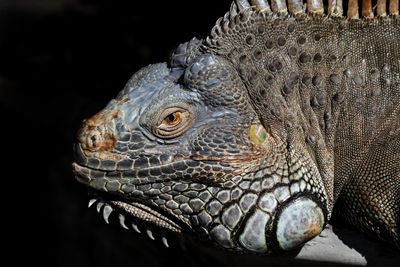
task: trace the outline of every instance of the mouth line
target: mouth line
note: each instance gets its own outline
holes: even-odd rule
[[[135,167],[137,168],[117,169],[119,168],[113,169],[105,169],[93,167],[86,164],[79,163],[74,161],[74,165],[75,165],[95,171],[107,173],[125,172],[132,172],[149,171],[153,169],[159,169],[163,167],[172,166],[175,164],[184,163],[188,161],[203,162],[210,162],[233,163],[238,163],[257,160],[263,155],[258,151],[255,153],[251,153],[236,155],[200,155],[196,154],[185,157],[180,159],[180,160],[168,162],[164,164],[155,165],[145,168]]]
[[[224,156],[216,155],[192,155],[179,161],[174,161],[166,164],[162,164],[145,168],[120,169],[110,170],[92,167],[85,164],[82,164],[77,162],[73,162],[73,171],[77,174],[87,176],[85,175],[89,175],[89,172],[93,172],[98,176],[94,178],[105,176],[106,177],[109,175],[115,177],[119,176],[115,174],[134,174],[130,177],[119,177],[122,178],[137,178],[137,173],[142,172],[149,172],[153,170],[158,170],[164,167],[170,166],[174,169],[174,164],[187,163],[187,160],[190,160],[194,162],[219,162],[223,164],[235,164],[253,161],[260,159],[261,153],[250,153],[252,154],[234,155],[222,155]],[[90,177],[80,177],[86,179],[93,179]],[[188,167],[192,167],[189,163]]]
[[[186,162],[184,161],[175,161],[177,162],[173,162],[166,164],[162,164],[153,166],[146,168],[140,168],[124,169],[120,169],[110,170],[98,168],[91,167],[87,165],[83,165],[79,163],[75,162],[72,163],[73,169],[75,171],[78,169],[86,169],[88,170],[106,174],[125,173],[135,173],[145,171],[149,171],[155,169],[161,169],[162,167],[173,166],[173,164],[177,164]],[[124,177],[127,178],[137,178],[132,176],[133,177]]]

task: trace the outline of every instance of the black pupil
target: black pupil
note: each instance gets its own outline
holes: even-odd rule
[[[170,122],[174,122],[176,118],[175,114],[173,113],[172,113],[167,116],[167,117]]]

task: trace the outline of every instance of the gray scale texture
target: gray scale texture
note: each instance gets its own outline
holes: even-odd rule
[[[296,220],[290,208],[297,199],[296,207],[303,207],[301,199],[307,199],[323,213],[322,218],[311,210],[303,213],[306,217],[302,226],[310,232],[310,236],[294,235],[302,242],[306,242],[320,233],[324,228],[312,222],[313,218],[325,226],[331,216],[334,205],[342,216],[359,229],[399,246],[400,206],[400,19],[394,16],[369,20],[351,20],[331,17],[270,15],[252,9],[247,1],[236,1],[229,12],[219,20],[205,41],[194,39],[177,47],[168,65],[164,63],[151,65],[137,72],[127,84],[125,88],[105,109],[86,121],[78,137],[80,142],[75,146],[76,162],[74,170],[79,181],[103,194],[116,195],[132,205],[143,204],[147,205],[135,219],[147,219],[151,215],[158,218],[153,223],[161,222],[164,213],[195,235],[199,234],[227,249],[263,254],[286,248],[275,232],[282,210],[287,209],[285,217]],[[171,108],[180,114],[183,125],[186,119],[188,124],[162,132],[172,113],[163,114]],[[295,232],[297,225],[295,221],[289,225]]]

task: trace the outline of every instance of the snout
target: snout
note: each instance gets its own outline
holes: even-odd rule
[[[79,165],[88,167],[94,169],[99,169],[107,171],[112,171],[117,169],[117,163],[123,161],[123,156],[119,153],[117,148],[118,142],[118,136],[116,126],[116,122],[119,118],[119,114],[117,111],[113,112],[112,110],[105,109],[92,117],[84,121],[81,128],[77,134],[77,141],[74,145],[74,156],[75,160]]]
[[[91,152],[106,151],[112,151],[115,146],[117,140],[116,135],[116,130],[113,121],[105,120],[103,116],[96,115],[92,118],[84,121],[82,126],[78,133],[77,138],[83,149]]]

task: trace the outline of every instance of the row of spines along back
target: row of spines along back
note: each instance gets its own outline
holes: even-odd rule
[[[345,15],[350,19],[384,17],[388,15],[395,16],[399,16],[399,0],[350,0],[346,1],[340,0],[233,0],[230,11],[230,15],[234,16],[239,12],[245,9],[252,8],[267,14],[274,13],[285,15],[285,14],[298,15],[324,16],[324,15],[341,17]]]

